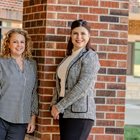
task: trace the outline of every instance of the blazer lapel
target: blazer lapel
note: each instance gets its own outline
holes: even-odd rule
[[[86,48],[83,48],[80,52],[70,63],[67,70],[68,72],[69,70],[75,62],[79,60],[87,51]]]
[[[77,61],[87,52],[86,48],[83,48],[80,52],[70,63],[67,69],[66,76],[65,82],[66,80],[67,82],[67,77],[70,69],[75,62],[76,64],[76,60]],[[56,73],[56,81],[57,93],[61,92],[60,91],[60,87],[59,82],[60,84],[59,80],[60,80],[58,77],[57,72]],[[69,56],[66,56],[61,62],[58,66],[57,69],[56,72],[57,71],[59,67],[67,58]]]

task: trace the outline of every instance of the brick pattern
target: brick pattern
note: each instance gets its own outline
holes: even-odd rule
[[[22,19],[23,5],[23,0],[0,0],[0,18],[12,20],[16,20],[19,21],[17,20],[21,21]]]
[[[92,37],[91,42],[94,49],[98,52],[101,64],[101,68],[99,72],[96,84],[96,96],[95,100],[97,105],[97,119],[95,125],[92,129],[88,140],[124,140],[124,112],[126,80],[127,50],[128,17],[128,13],[129,1],[127,0],[116,1],[106,0],[93,0],[95,1],[80,0],[24,0],[23,19],[23,26],[30,34],[32,38],[34,45],[34,56],[38,63],[39,89],[38,87],[39,99],[39,116],[37,120],[37,127],[36,131],[35,136],[40,138],[42,140],[59,140],[59,132],[58,121],[52,119],[50,113],[48,109],[52,96],[54,92],[55,82],[55,72],[57,66],[65,55],[65,50],[70,31],[69,27],[72,20],[81,18],[87,20],[90,24],[92,28],[91,35]]]

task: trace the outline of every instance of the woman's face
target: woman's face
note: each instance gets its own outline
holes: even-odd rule
[[[71,35],[72,42],[74,46],[74,50],[78,50],[77,49],[85,47],[89,40],[90,36],[89,32],[86,28],[82,27],[77,27],[73,29]]]
[[[10,50],[11,52],[11,56],[15,57],[19,57],[22,56],[23,53],[25,49],[25,37],[22,35],[17,33],[13,33],[10,38],[9,45]]]

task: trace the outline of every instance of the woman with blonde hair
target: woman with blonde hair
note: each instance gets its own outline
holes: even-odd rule
[[[36,116],[38,113],[38,98],[36,90],[37,90],[37,74],[36,63],[32,58],[32,52],[31,54],[32,47],[32,43],[27,31],[26,31],[22,29],[15,28],[17,29],[12,29],[7,32],[4,39],[3,40],[2,49],[2,53],[0,59],[0,140],[24,140],[26,132],[28,133],[32,133],[35,129],[35,124]]]

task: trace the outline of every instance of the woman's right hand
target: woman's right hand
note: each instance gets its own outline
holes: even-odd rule
[[[51,109],[51,115],[52,115],[54,119],[59,119],[59,112],[56,106],[54,104]]]

